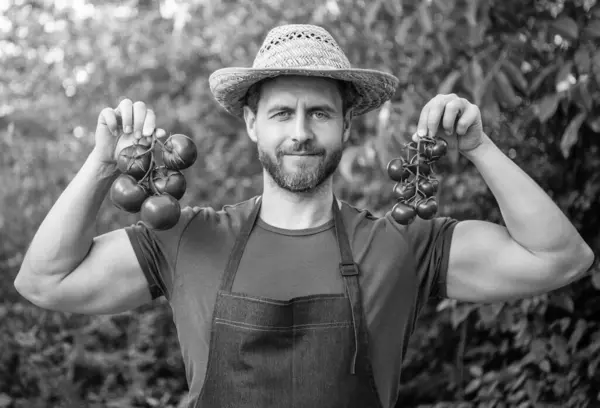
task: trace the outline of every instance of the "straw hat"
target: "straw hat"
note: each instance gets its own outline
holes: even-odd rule
[[[366,113],[379,107],[393,96],[398,85],[398,78],[390,74],[376,70],[352,68],[346,56],[329,32],[318,26],[302,24],[290,24],[276,27],[269,31],[250,68],[244,67],[235,67],[219,69],[209,77],[210,88],[217,102],[227,111],[237,117],[243,118],[243,107],[247,90],[254,84],[262,79],[283,75],[299,75],[325,77],[352,82],[356,93],[353,104],[355,116]]]

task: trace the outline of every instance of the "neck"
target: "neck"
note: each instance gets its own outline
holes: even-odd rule
[[[264,222],[277,228],[294,230],[295,229],[306,229],[319,226],[331,220],[333,216],[331,207],[333,198],[332,183],[331,178],[313,191],[304,193],[293,193],[286,190],[282,189],[277,185],[267,176],[265,176],[264,189],[262,196],[262,202],[259,216]]]

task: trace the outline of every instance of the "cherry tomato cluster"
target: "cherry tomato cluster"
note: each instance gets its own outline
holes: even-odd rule
[[[181,213],[181,209],[179,201],[183,196],[187,187],[185,177],[181,171],[191,166],[197,160],[197,149],[192,139],[182,134],[172,134],[163,142],[154,136],[150,145],[146,145],[138,142],[122,149],[119,153],[117,160],[117,167],[121,173],[112,184],[110,191],[110,198],[115,207],[130,213],[136,213],[141,212],[141,220],[152,229],[159,230],[167,230],[175,226],[179,220]],[[162,165],[156,165],[155,149],[161,152]]]
[[[387,170],[389,177],[396,182],[393,189],[394,195],[397,201],[390,214],[397,223],[404,225],[410,225],[418,215],[421,219],[431,219],[437,214],[438,204],[435,195],[438,189],[439,183],[435,176],[432,164],[446,154],[448,145],[444,138],[421,137],[417,142],[411,142],[404,145],[406,149],[406,158],[401,157],[393,159],[388,163]]]

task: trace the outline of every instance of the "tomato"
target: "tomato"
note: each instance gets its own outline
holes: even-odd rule
[[[134,177],[126,174],[120,174],[115,180],[111,186],[110,193],[110,199],[117,208],[131,213],[135,213],[139,212],[142,205],[149,195],[148,191],[138,184]]]
[[[183,174],[177,170],[168,169],[164,167],[158,167],[152,171],[150,185],[152,192],[158,195],[166,193],[174,197],[175,199],[180,200],[183,196],[186,190],[186,180]]]
[[[123,173],[131,176],[135,179],[138,180],[142,179],[150,167],[151,161],[151,153],[146,146],[140,144],[136,144],[123,148],[120,152],[117,159],[117,168]]]
[[[426,197],[430,197],[434,195],[435,193],[435,189],[432,183],[426,179],[421,179],[418,183],[418,187],[419,191],[423,193]]]
[[[196,161],[198,153],[196,146],[192,139],[182,134],[173,134],[165,141],[162,155],[163,163],[168,169],[181,170],[189,167]]]
[[[401,200],[407,200],[413,197],[416,191],[414,184],[410,183],[403,183],[397,182],[394,187],[393,190],[396,199]]]
[[[415,155],[410,161],[410,165],[413,170],[413,172],[416,172],[418,167],[419,174],[422,175],[426,176],[430,174],[431,172],[431,168],[429,164],[427,164],[426,159],[425,157],[419,155]]]
[[[392,218],[398,223],[402,225],[407,225],[413,222],[416,216],[416,212],[414,208],[409,205],[404,203],[398,202],[393,206],[391,213]]]
[[[430,199],[425,201],[420,202],[416,207],[416,212],[419,217],[427,220],[433,218],[436,214],[438,209],[438,205],[436,199]]]
[[[437,138],[435,144],[435,145],[430,148],[430,155],[429,157],[434,160],[436,160],[444,156],[447,152],[448,144],[445,139],[441,138]]]
[[[406,179],[411,175],[410,171],[406,168],[404,158],[396,158],[389,161],[387,168],[387,172],[389,177],[394,181],[398,182],[402,181]]]
[[[164,194],[156,196],[151,196],[144,201],[141,208],[141,220],[148,225],[151,229],[160,230],[166,230],[172,228],[178,223],[181,212],[181,208],[179,202],[172,196],[168,194]]]

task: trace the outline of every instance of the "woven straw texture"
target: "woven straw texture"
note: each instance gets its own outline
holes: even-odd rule
[[[332,36],[324,29],[318,26],[302,24],[290,24],[273,28],[267,35],[256,56],[251,68],[243,67],[224,68],[216,71],[209,78],[210,89],[217,102],[226,110],[235,116],[242,118],[244,98],[250,86],[263,79],[283,75],[299,75],[323,77],[348,81],[353,83],[356,93],[352,106],[355,117],[361,115],[379,107],[395,93],[399,80],[393,75],[375,70],[352,68],[346,56]]]

